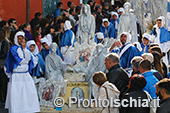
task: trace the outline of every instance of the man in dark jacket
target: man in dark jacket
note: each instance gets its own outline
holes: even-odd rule
[[[98,32],[100,28],[100,27],[102,24],[103,15],[102,14],[102,6],[98,5],[97,4],[95,8],[96,18],[96,32]]]
[[[170,84],[170,79],[164,78],[166,79],[164,79],[160,81],[156,84],[156,92],[157,96],[159,96],[160,101],[161,99],[159,106],[161,107],[157,107],[157,109],[156,113],[170,113],[170,106],[169,108],[170,104],[170,86],[169,88]]]
[[[31,27],[32,31],[36,25],[38,25],[41,18],[41,14],[42,13],[38,12],[36,13],[35,14],[34,20],[33,18],[30,22]]]
[[[127,86],[129,82],[129,79],[127,74],[119,64],[119,60],[120,62],[119,56],[115,53],[110,53],[106,56],[105,60],[106,70],[107,68],[109,72],[106,74],[107,78],[107,80],[111,83],[112,83],[117,87],[120,92],[120,98],[122,94],[127,90]]]

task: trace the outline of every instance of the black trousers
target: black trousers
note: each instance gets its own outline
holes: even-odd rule
[[[7,91],[7,87],[9,79],[8,78],[4,72],[4,69],[2,68],[0,68],[0,101],[3,103],[5,103],[6,99]]]

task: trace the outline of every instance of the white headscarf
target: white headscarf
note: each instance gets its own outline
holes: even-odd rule
[[[70,30],[72,28],[71,24],[69,20],[66,20],[64,24],[64,28],[65,32],[66,30]]]
[[[116,14],[117,18],[119,17],[117,12],[111,12],[111,17],[112,19],[114,14],[115,16]]]
[[[139,42],[135,42],[132,44],[136,45],[136,48],[141,52],[142,52],[142,48],[140,43]]]
[[[98,39],[104,39],[104,36],[102,32],[97,32],[99,33],[96,33]]]
[[[42,38],[41,41],[41,43],[47,43],[48,46],[50,46],[50,42],[49,41],[47,38]]]
[[[121,38],[121,35],[126,34],[127,36],[127,40],[125,44],[130,43],[131,39],[131,34],[127,32],[124,32],[120,34],[120,36]]]
[[[31,40],[27,42],[27,46],[30,47],[31,45],[35,45],[35,49],[32,53],[35,55],[39,53],[38,47],[35,42],[34,40]]]
[[[144,33],[143,36],[145,38],[149,40],[150,40],[151,35],[147,33]]]
[[[102,19],[102,24],[105,28],[104,23],[104,22],[108,22],[108,27],[110,24],[110,23],[108,19],[107,18],[103,18],[105,19]]]
[[[19,46],[21,45],[18,44],[18,40],[17,37],[19,36],[23,36],[21,37],[25,38],[25,33],[21,31],[18,31],[15,35],[14,39],[14,43]]]
[[[161,16],[157,18],[160,19],[162,22],[162,26],[161,26],[162,28],[165,24],[165,17],[164,16]]]
[[[120,13],[121,12],[125,13],[125,12],[124,8],[120,7],[122,8],[119,8],[117,12]]]

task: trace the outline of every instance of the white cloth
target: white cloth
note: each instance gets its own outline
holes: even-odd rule
[[[96,32],[97,38],[98,39],[104,39],[104,36],[102,32],[98,32],[97,34]]]
[[[46,38],[48,41],[48,42],[49,47],[52,43],[52,38],[53,38],[51,34],[48,34],[42,38]]]
[[[47,38],[42,38],[41,41],[41,43],[47,43],[48,46],[50,46],[50,42],[49,41]]]
[[[142,52],[142,48],[140,43],[139,42],[135,42],[132,44],[136,44],[137,47],[136,48],[141,52]]]
[[[125,13],[124,8],[120,7],[122,8],[119,8],[117,12],[120,13],[121,12]]]
[[[66,30],[70,30],[72,28],[71,24],[69,20],[66,20],[64,24],[64,28],[65,32]]]
[[[19,46],[21,45],[18,44],[18,40],[17,37],[20,36],[24,37],[25,39],[25,33],[21,31],[20,31],[16,33],[14,37],[14,43]]]
[[[22,51],[20,47],[19,47],[17,51],[18,55],[21,59],[23,59],[18,67],[14,69],[12,75],[10,76],[10,80],[8,84],[8,87],[7,96],[5,108],[9,109],[9,113],[27,113],[40,112],[40,108],[37,93],[36,88],[34,84],[34,82],[32,78],[29,73],[28,71],[27,73],[29,66],[28,68],[28,64],[31,59],[31,53],[28,49],[24,49],[24,51]],[[26,73],[23,73],[24,72]]]

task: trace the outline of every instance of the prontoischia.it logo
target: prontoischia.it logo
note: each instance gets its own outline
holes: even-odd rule
[[[75,97],[69,97],[68,102],[68,107],[71,107],[73,104],[77,104],[77,107],[82,107],[80,106],[85,107],[122,107],[120,106],[125,107],[159,107],[159,100],[160,100],[159,98],[155,99],[151,100],[153,101],[146,99],[141,99],[141,97],[138,97],[138,99],[134,99],[131,97],[128,99],[121,99],[123,100],[117,99],[113,99],[112,97],[109,99],[90,99],[92,100],[86,99],[78,99]],[[54,99],[54,104],[56,107],[60,107],[64,106],[65,102],[63,98],[62,97],[58,97]]]

